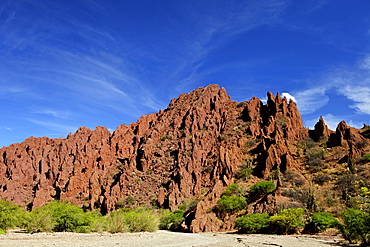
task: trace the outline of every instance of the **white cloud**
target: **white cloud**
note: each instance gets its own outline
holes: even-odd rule
[[[353,66],[342,67],[334,69],[321,76],[321,78],[308,82],[313,86],[305,90],[295,93],[297,103],[302,114],[309,114],[314,112],[328,103],[329,99],[326,93],[330,90],[334,93],[345,96],[348,100],[354,102],[348,106],[355,109],[357,114],[370,114],[370,55],[367,55]]]
[[[323,118],[325,122],[329,129],[334,130],[336,130],[337,125],[343,120],[343,117],[341,116],[335,116],[331,114],[327,114],[323,116]],[[319,119],[315,120],[318,121],[318,120]]]
[[[0,97],[4,95],[5,96],[9,95],[10,94],[14,95],[15,94],[27,94],[28,92],[28,91],[25,87],[17,85],[11,85],[7,86],[0,86]]]
[[[67,125],[62,124],[50,121],[44,121],[33,119],[26,119],[29,121],[33,123],[44,127],[59,133],[63,133],[75,132],[78,128],[78,127]],[[57,133],[56,135],[58,135]]]
[[[289,103],[290,99],[291,100],[294,102],[297,102],[296,98],[292,95],[287,92],[284,92],[280,95],[284,98],[285,97]]]
[[[317,88],[312,88],[299,92],[295,93],[295,98],[299,109],[302,115],[303,114],[309,114],[314,112],[325,105],[326,105],[329,100],[329,99],[325,94],[325,93],[327,89],[324,87],[315,87]]]
[[[361,122],[350,120],[351,116],[336,116],[332,114],[327,114],[322,116],[326,125],[327,125],[329,129],[335,131],[337,127],[337,126],[342,120],[346,121],[346,124],[352,127],[357,128],[359,129],[363,127],[363,123]],[[304,121],[305,124],[307,128],[313,129],[315,124],[318,122],[319,118],[313,118],[315,119],[311,119]]]
[[[44,109],[38,109],[34,111],[33,112],[37,114],[42,114],[51,116],[56,118],[65,119],[70,115],[70,112],[66,111],[62,111],[46,108]]]
[[[183,56],[172,60],[184,61],[176,66],[168,78],[172,81],[178,81],[176,90],[181,92],[186,91],[189,84],[192,89],[194,84],[199,82],[203,77],[212,71],[200,72],[200,67],[209,54],[218,49],[227,43],[237,38],[241,34],[250,31],[263,25],[274,25],[279,22],[282,14],[288,6],[287,1],[277,0],[269,0],[264,2],[256,1],[246,1],[229,5],[223,5],[218,8],[211,9],[202,5],[202,1],[195,5],[187,6],[182,6],[182,11],[186,13],[190,21],[194,22],[194,28],[189,30],[183,30],[187,37],[193,37],[189,40],[183,39],[188,41],[184,46],[184,51]]]
[[[339,89],[340,92],[349,99],[355,102],[355,103],[350,106],[351,107],[355,109],[360,113],[370,114],[370,87],[360,86],[357,87],[352,85],[350,86],[346,86],[342,88]]]
[[[10,131],[13,129],[5,126],[0,126],[0,129],[4,129]]]
[[[367,55],[360,63],[359,67],[365,70],[366,70],[370,71],[370,55]]]

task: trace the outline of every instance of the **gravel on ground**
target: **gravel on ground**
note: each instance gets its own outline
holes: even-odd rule
[[[190,247],[194,246],[201,247],[212,246],[221,247],[244,247],[248,246],[253,247],[271,246],[292,247],[319,247],[342,246],[343,238],[332,236],[291,235],[273,235],[251,234],[213,233],[184,233],[165,231],[160,230],[152,233],[148,232],[134,233],[119,233],[115,234],[103,233],[93,233],[89,234],[75,233],[37,233],[33,234],[23,233],[9,232],[0,236],[0,246],[22,247],[26,246],[30,247],[47,246],[78,246],[82,247],[109,246],[146,247],[150,246],[157,247]]]

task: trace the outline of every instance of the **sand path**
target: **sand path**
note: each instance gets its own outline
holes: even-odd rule
[[[72,233],[39,233],[35,234],[15,233],[8,233],[0,236],[0,246],[9,246],[14,247],[27,246],[31,247],[40,246],[114,246],[141,247],[153,246],[164,247],[187,247],[196,246],[203,247],[207,246],[226,247],[248,246],[253,247],[267,246],[298,247],[321,247],[340,246],[341,238],[320,236],[295,235],[293,236],[269,235],[249,234],[250,235],[219,233],[199,233],[195,234],[187,233],[181,233],[165,231],[158,231],[153,233],[143,232],[145,233],[121,233],[117,234],[101,233],[84,234]]]

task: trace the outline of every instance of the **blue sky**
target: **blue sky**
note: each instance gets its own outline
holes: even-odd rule
[[[62,0],[0,0],[0,147],[23,141],[30,136],[55,138],[66,137],[69,132],[74,133],[80,125],[92,128],[104,126],[113,131],[118,125],[134,122],[142,115],[156,112],[160,109],[165,109],[172,98],[209,84],[218,84],[226,89],[233,100],[239,101],[249,100],[253,95],[265,100],[267,91],[295,97],[306,127],[312,127],[321,114],[332,130],[341,119],[358,128],[370,123],[370,0],[305,1],[285,0],[251,0],[245,1],[193,0],[179,1],[109,0]]]

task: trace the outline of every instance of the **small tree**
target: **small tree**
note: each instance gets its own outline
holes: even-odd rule
[[[367,161],[368,162],[370,162],[370,152],[369,154],[365,154],[363,157],[363,159]]]
[[[222,194],[222,195],[229,196],[238,196],[242,195],[242,191],[238,184],[232,183],[234,184],[230,184]]]
[[[312,226],[315,232],[319,232],[324,230],[328,228],[335,228],[339,227],[340,224],[337,219],[335,219],[333,215],[327,212],[320,212],[312,214],[312,218],[310,223],[308,224]]]
[[[161,215],[160,217],[160,221],[159,228],[163,230],[174,230],[172,231],[178,230],[181,224],[184,219],[184,211],[179,209],[172,212],[171,212],[168,210],[164,210]]]
[[[370,214],[357,209],[349,208],[347,210],[343,211],[341,215],[344,225],[340,228],[344,238],[350,241],[350,243],[354,243],[359,240],[363,245],[367,246],[370,245]]]
[[[269,181],[260,181],[251,186],[249,190],[249,197],[250,201],[252,201],[261,196],[269,192],[274,190],[276,188],[273,182]]]
[[[0,200],[0,230],[6,230],[13,227],[19,227],[23,225],[26,219],[26,212],[22,210],[19,206],[15,205],[13,202],[2,200]]]
[[[246,199],[245,197],[233,196],[225,196],[225,195],[220,198],[217,203],[218,205],[218,207],[221,213],[226,212],[234,213],[235,212],[243,209],[247,204]]]
[[[93,222],[93,218],[90,214],[86,213],[79,207],[75,205],[65,202],[54,201],[35,210],[31,214],[31,218],[28,224],[27,229],[32,232],[43,231],[71,232],[86,232],[90,231],[90,227]]]
[[[305,211],[301,208],[287,208],[289,209],[284,209],[282,212],[270,217],[270,224],[273,230],[274,231],[278,234],[286,234],[293,233],[297,231],[304,226],[303,216]]]
[[[269,222],[269,215],[265,213],[261,213],[263,214],[248,214],[242,217],[238,218],[235,222],[235,227],[239,228],[241,232],[250,233],[258,233],[260,232],[268,226]]]
[[[121,209],[110,214],[107,219],[107,228],[108,232],[114,233],[121,232],[138,232],[145,231],[152,232],[158,229],[158,225],[159,221],[158,217],[153,211],[147,210],[143,208],[137,208],[133,210]]]

